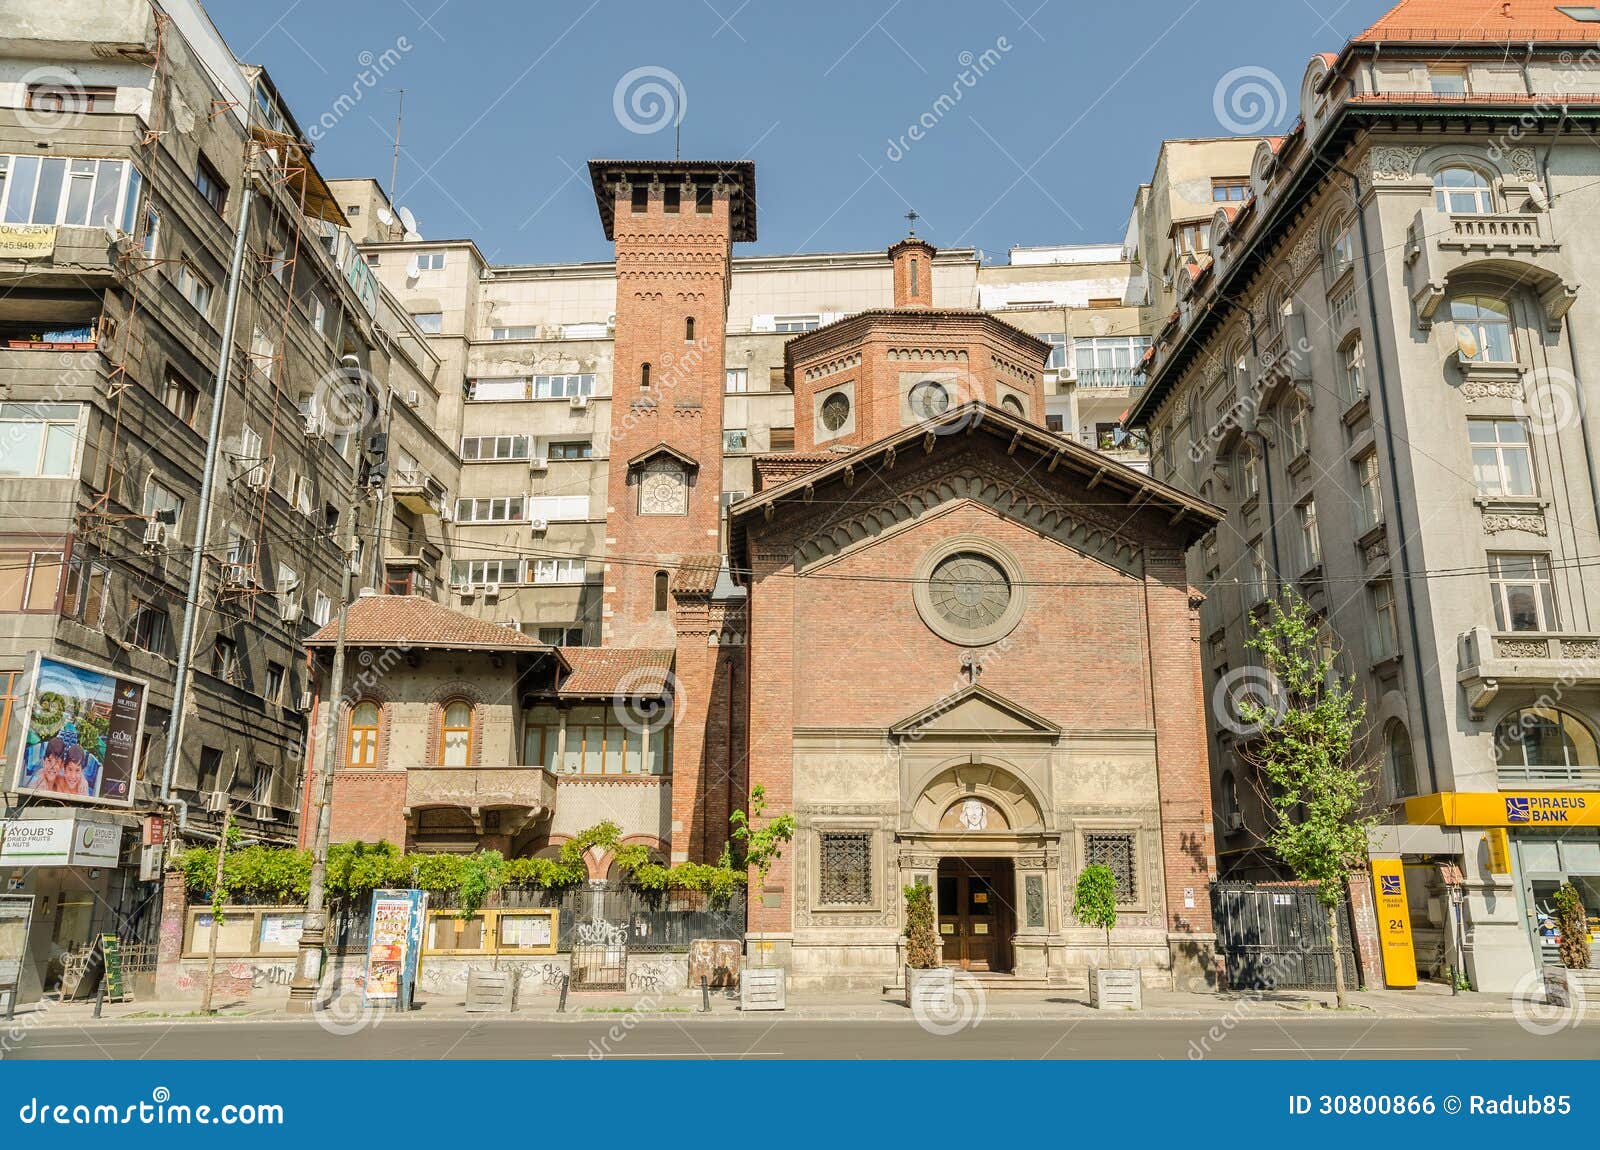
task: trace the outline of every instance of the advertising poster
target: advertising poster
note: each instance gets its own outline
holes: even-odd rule
[[[13,790],[72,800],[131,806],[147,692],[147,683],[79,663],[36,655],[21,747]]]
[[[420,955],[426,904],[426,892],[411,890],[379,890],[374,892],[364,999],[367,1005],[388,1005],[407,1010],[411,1003]]]

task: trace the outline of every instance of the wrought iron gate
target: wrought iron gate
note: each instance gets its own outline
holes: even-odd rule
[[[1327,911],[1317,900],[1315,891],[1307,886],[1283,884],[1215,883],[1212,901],[1218,948],[1224,959],[1230,989],[1324,989],[1333,987],[1333,946],[1329,936]],[[1339,907],[1340,954],[1347,987],[1359,985],[1360,977],[1353,946],[1354,937],[1349,905],[1347,901]]]

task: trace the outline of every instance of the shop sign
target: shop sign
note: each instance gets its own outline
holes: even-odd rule
[[[1406,800],[1406,816],[1410,823],[1470,827],[1600,827],[1600,792],[1531,791],[1474,793],[1441,792]]]
[[[426,892],[415,890],[376,890],[373,898],[364,999],[366,1005],[385,1005],[404,1010],[410,1009],[422,946],[424,922],[426,915]]]
[[[3,838],[0,842],[0,864],[21,868],[55,866],[116,867],[120,861],[121,828],[117,825],[97,822],[75,815],[64,819],[18,819],[0,823]]]
[[[47,259],[53,256],[57,238],[57,229],[55,225],[41,225],[5,223],[0,225],[0,259],[18,260]]]
[[[148,686],[144,680],[127,678],[93,666],[35,654],[21,752],[18,756],[13,790],[75,801],[131,806]]]
[[[1409,906],[1406,893],[1403,863],[1398,859],[1372,859],[1371,870],[1375,896],[1375,907],[1386,987],[1416,987],[1417,977]]]
[[[1508,875],[1512,872],[1511,855],[1508,830],[1502,827],[1490,827],[1485,830],[1485,841],[1488,858],[1488,872],[1492,874]]]

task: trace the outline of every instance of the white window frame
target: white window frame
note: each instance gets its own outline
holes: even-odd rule
[[[1469,445],[1475,484],[1479,495],[1491,498],[1533,498],[1538,494],[1538,478],[1527,426],[1521,419],[1498,417],[1468,419]],[[1513,454],[1522,456],[1528,487],[1526,491],[1511,491],[1511,480],[1516,471],[1506,463]],[[1480,427],[1492,429],[1494,434],[1492,442],[1472,439],[1473,430]],[[1480,468],[1492,469],[1494,474],[1494,490],[1487,489],[1480,478]],[[1501,437],[1501,429],[1513,426],[1521,436],[1520,440],[1506,440]]]
[[[1488,559],[1490,592],[1495,614],[1496,630],[1503,633],[1528,633],[1529,629],[1512,627],[1512,612],[1509,594],[1512,587],[1532,587],[1538,626],[1532,629],[1535,634],[1559,630],[1558,610],[1555,599],[1553,576],[1549,554],[1529,552],[1489,552]],[[1503,568],[1505,560],[1530,560],[1534,572],[1530,575],[1508,575]]]
[[[18,435],[12,428],[16,426],[41,427],[38,451],[30,470],[0,473],[0,479],[74,478],[78,473],[83,437],[81,430],[83,411],[82,404],[0,402],[0,443],[11,449]],[[45,462],[49,455],[53,430],[69,429],[72,446],[66,470],[60,473],[44,471]]]
[[[524,435],[502,435],[498,436],[464,436],[460,443],[459,453],[464,463],[487,462],[526,462],[532,458],[533,437]],[[483,454],[484,444],[490,444],[497,453],[489,455]],[[468,443],[473,444],[474,455],[468,457]],[[506,446],[508,454],[497,454],[502,445]]]
[[[1315,502],[1314,498],[1309,498],[1296,506],[1296,516],[1298,525],[1301,551],[1302,570],[1308,570],[1319,565],[1322,560]]]
[[[748,368],[725,368],[725,394],[739,394],[749,392],[749,373]]]
[[[129,160],[78,156],[0,154],[0,221],[8,223],[87,227],[116,227],[124,233],[133,234],[139,218],[138,209],[143,176]],[[40,182],[47,165],[62,164],[54,202],[39,200]],[[32,174],[32,184],[23,184],[20,168],[27,168]],[[87,195],[75,194],[86,181],[88,185]]]

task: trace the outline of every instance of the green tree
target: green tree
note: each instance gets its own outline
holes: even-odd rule
[[[1090,864],[1080,872],[1075,889],[1073,916],[1081,925],[1101,928],[1105,931],[1108,965],[1112,962],[1111,932],[1117,920],[1116,882],[1113,872],[1104,864]]]
[[[1333,651],[1319,643],[1319,625],[1302,599],[1291,590],[1257,621],[1246,646],[1259,653],[1266,675],[1267,689],[1232,700],[1239,718],[1254,732],[1240,744],[1239,754],[1258,771],[1272,818],[1266,842],[1298,880],[1314,884],[1319,901],[1325,909],[1333,948],[1336,1005],[1347,1006],[1338,912],[1353,874],[1364,868],[1368,854],[1368,832],[1379,816],[1368,804],[1376,771],[1357,749],[1365,719],[1365,705],[1354,696],[1352,681],[1337,674]]]
[[[903,890],[906,906],[906,922],[904,933],[907,943],[907,965],[913,969],[924,970],[938,968],[941,964],[941,947],[936,928],[931,885],[924,882],[904,886]]]

